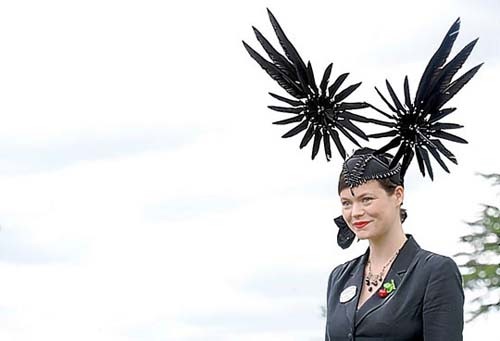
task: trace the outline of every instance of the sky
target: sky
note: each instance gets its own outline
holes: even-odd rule
[[[311,162],[309,146],[299,151],[299,137],[284,140],[279,137],[289,129],[270,124],[285,116],[265,108],[276,103],[266,92],[287,94],[260,69],[243,48],[242,39],[261,52],[252,30],[255,25],[277,47],[265,8],[271,9],[303,58],[312,62],[318,79],[328,63],[333,62],[332,77],[349,71],[349,84],[364,82],[349,100],[364,99],[384,107],[372,87],[382,88],[387,78],[401,95],[404,76],[408,75],[413,95],[424,67],[457,16],[461,18],[461,30],[452,54],[478,36],[479,41],[461,72],[485,61],[480,71],[449,104],[458,107],[451,121],[465,126],[459,132],[469,145],[447,144],[459,161],[448,174],[435,165],[435,180],[423,179],[413,163],[405,178],[407,218],[403,230],[413,235],[422,248],[450,256],[466,248],[457,239],[469,231],[465,222],[477,219],[482,203],[499,205],[497,190],[476,174],[500,172],[500,160],[496,155],[499,117],[495,102],[500,74],[499,1],[309,1],[211,1],[21,1],[0,4],[0,271],[0,338],[4,340],[209,341],[321,341],[324,337],[325,322],[320,309],[326,302],[327,280],[332,268],[366,251],[365,240],[344,251],[336,247],[334,218],[341,213],[336,184],[341,165],[339,154],[327,163],[322,152]],[[499,317],[497,313],[465,325],[464,340],[483,339],[498,331],[491,322]],[[378,140],[369,146],[380,147],[385,140]],[[348,152],[356,147],[345,140]]]

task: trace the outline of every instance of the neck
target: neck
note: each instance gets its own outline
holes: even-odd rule
[[[377,239],[369,239],[370,257],[371,263],[377,266],[382,266],[394,255],[397,250],[401,248],[407,239],[401,227],[401,228],[394,229],[389,233]]]

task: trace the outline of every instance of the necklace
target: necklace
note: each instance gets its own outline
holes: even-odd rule
[[[398,249],[395,253],[387,262],[383,267],[381,271],[377,274],[373,274],[372,272],[371,265],[371,261],[369,258],[367,263],[368,265],[368,273],[365,278],[365,283],[368,287],[368,291],[371,292],[373,291],[373,287],[377,287],[379,283],[383,281],[383,275],[388,265],[396,258],[399,253],[400,249]]]

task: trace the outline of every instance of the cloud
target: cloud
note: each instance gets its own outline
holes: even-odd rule
[[[49,242],[39,241],[24,233],[19,228],[15,229],[11,226],[4,228],[0,231],[0,260],[3,262],[17,264],[47,264],[71,262],[78,262],[86,247],[86,243],[83,241],[56,239]]]
[[[0,175],[15,175],[53,171],[62,168],[67,167],[79,162],[105,160],[160,150],[169,150],[182,147],[193,142],[201,132],[197,127],[173,130],[169,129],[130,129],[104,134],[88,134],[83,133],[73,136],[60,137],[45,141],[29,141],[25,143],[13,142],[4,138],[0,143],[0,153],[2,157],[0,164]]]

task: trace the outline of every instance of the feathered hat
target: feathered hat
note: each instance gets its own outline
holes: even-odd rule
[[[268,61],[243,41],[243,45],[250,55],[292,98],[287,98],[273,93],[269,95],[289,106],[268,106],[273,110],[291,115],[291,117],[272,123],[282,125],[299,123],[281,137],[288,138],[305,131],[300,144],[300,148],[305,147],[313,137],[312,160],[317,156],[322,140],[326,157],[329,162],[332,157],[331,146],[332,139],[344,162],[342,173],[351,188],[369,180],[398,176],[402,184],[406,172],[415,155],[423,177],[427,173],[432,181],[434,177],[429,153],[447,173],[449,170],[440,155],[457,164],[456,156],[446,148],[441,139],[461,143],[468,143],[464,139],[446,131],[464,126],[440,121],[457,109],[452,107],[443,108],[478,71],[482,63],[474,67],[458,78],[453,79],[475,46],[477,39],[466,45],[454,58],[447,62],[460,28],[460,18],[455,21],[445,36],[441,44],[430,60],[423,73],[413,100],[411,98],[408,77],[403,80],[404,102],[399,99],[390,83],[386,79],[386,84],[392,103],[375,87],[376,91],[390,110],[388,113],[365,101],[350,102],[344,101],[361,85],[361,81],[341,89],[349,73],[342,73],[330,84],[332,64],[328,65],[318,87],[316,83],[311,62],[305,63],[286,35],[273,14],[268,10],[268,15],[284,54],[279,53],[264,36],[253,26],[257,39],[268,56]],[[366,141],[370,138],[392,137],[391,141],[379,149],[368,153],[354,153],[349,159],[341,140],[339,132],[356,145],[362,147],[353,135]],[[341,216],[334,220],[339,227],[338,244],[344,248],[351,244],[354,236]],[[380,133],[367,135],[355,124],[359,122],[377,124],[391,129]],[[365,108],[371,108],[384,116],[386,120],[380,120],[360,115],[353,111]],[[388,164],[376,155],[381,155],[394,148],[399,148]]]

